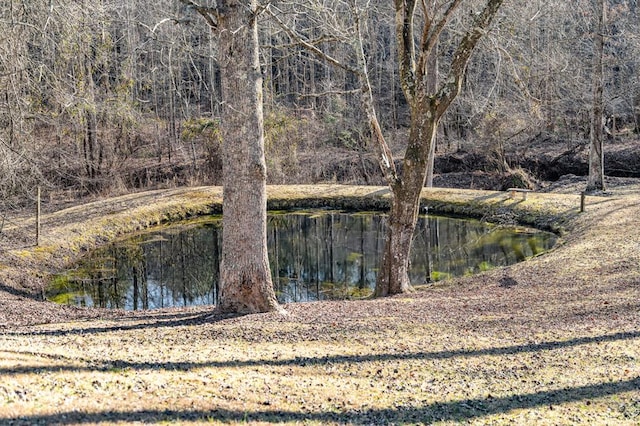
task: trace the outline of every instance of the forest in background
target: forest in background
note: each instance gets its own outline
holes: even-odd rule
[[[144,188],[221,183],[219,116],[221,100],[217,42],[208,25],[177,1],[7,0],[0,5],[0,206],[7,210],[32,198],[38,185],[52,198],[91,195],[113,195]],[[594,1],[535,0],[530,2],[507,2],[469,63],[463,90],[442,121],[438,137],[437,173],[478,171],[490,174],[517,173],[523,185],[556,178],[562,173],[548,166],[554,162],[569,164],[588,154],[594,19]],[[269,183],[301,183],[328,182],[385,184],[369,146],[369,128],[360,106],[357,78],[293,43],[279,25],[266,14],[260,16],[261,60],[264,83],[265,124]],[[635,0],[607,0],[604,67],[604,106],[609,145],[637,139],[640,117],[640,21]],[[402,152],[409,111],[400,88],[395,53],[394,20],[391,1],[371,0],[365,9],[364,42],[379,118],[395,152]],[[304,1],[272,1],[280,19],[326,53],[346,64],[352,62],[348,31]],[[637,176],[638,170],[624,162],[607,167],[607,175]],[[438,47],[442,68],[453,49],[446,38]],[[452,21],[445,31],[453,37],[464,22]],[[586,174],[586,163],[561,171]],[[475,13],[470,2],[457,21]],[[324,3],[339,6],[340,0]]]

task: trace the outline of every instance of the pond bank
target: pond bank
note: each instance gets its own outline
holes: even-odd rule
[[[40,246],[36,247],[27,240],[20,245],[3,250],[0,259],[0,305],[9,305],[0,311],[0,327],[59,321],[67,317],[97,316],[97,312],[59,307],[41,303],[43,288],[48,275],[61,269],[77,260],[83,253],[125,234],[170,222],[221,211],[222,191],[221,187],[199,187],[150,191],[87,203],[43,215]],[[431,212],[463,216],[470,216],[501,223],[522,223],[563,235],[579,212],[579,195],[532,193],[526,200],[512,199],[504,192],[444,189],[424,189],[422,205]],[[389,189],[382,187],[331,185],[303,185],[299,186],[268,186],[269,209],[282,209],[321,207],[354,210],[385,210],[389,201]],[[4,237],[10,239],[12,235],[23,236],[34,226],[34,218],[25,218],[3,228]],[[23,314],[35,309],[20,305],[38,302],[33,316]]]

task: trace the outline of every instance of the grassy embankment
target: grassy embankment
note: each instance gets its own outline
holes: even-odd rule
[[[505,193],[427,189],[425,204],[439,211],[480,216],[503,221],[521,220],[564,233],[562,243],[553,251],[516,266],[450,281],[406,296],[376,300],[287,305],[288,315],[266,314],[232,318],[210,317],[206,308],[131,314],[63,309],[27,297],[29,286],[37,286],[42,276],[107,239],[161,222],[215,210],[220,196],[219,188],[198,188],[139,194],[108,200],[46,215],[41,248],[13,249],[4,253],[3,288],[0,343],[0,423],[31,424],[69,424],[159,422],[303,422],[313,424],[459,423],[540,424],[640,424],[640,226],[640,199],[633,195],[589,199],[586,213],[578,214],[579,196],[534,193],[525,201],[509,199]],[[384,203],[384,188],[326,186],[269,188],[273,207],[322,205],[372,207]],[[25,315],[12,312],[12,306],[20,306]],[[62,321],[43,325],[32,324],[45,321]]]

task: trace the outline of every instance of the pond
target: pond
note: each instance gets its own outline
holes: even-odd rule
[[[221,217],[214,216],[190,225],[177,225],[138,235],[97,250],[71,270],[57,276],[46,293],[49,299],[60,303],[132,310],[210,304],[216,303],[221,245]],[[378,213],[347,213],[336,211],[308,211],[304,212],[270,213],[268,217],[268,241],[270,264],[277,296],[280,303],[368,297],[373,291],[384,245],[385,215]],[[462,276],[521,261],[551,248],[557,239],[553,234],[525,228],[496,226],[475,220],[433,216],[420,216],[413,243],[410,272],[412,284],[429,283],[456,276]]]

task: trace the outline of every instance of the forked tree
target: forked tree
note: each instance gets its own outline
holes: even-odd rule
[[[429,165],[435,153],[433,146],[438,124],[445,113],[460,92],[467,64],[477,44],[487,30],[504,0],[487,0],[482,9],[469,18],[469,23],[459,39],[448,64],[448,70],[440,81],[434,67],[438,66],[437,47],[447,27],[459,11],[462,5],[473,2],[463,0],[435,1],[393,0],[395,19],[395,31],[400,83],[410,111],[410,122],[409,133],[401,170],[397,170],[391,150],[386,141],[377,116],[367,65],[368,60],[363,40],[361,19],[365,8],[361,7],[358,0],[336,1],[333,7],[342,8],[348,3],[350,12],[348,22],[344,23],[345,32],[351,31],[353,36],[343,42],[355,47],[356,68],[351,67],[326,54],[311,41],[306,39],[280,19],[276,11],[270,9],[270,16],[297,42],[330,63],[353,72],[358,76],[362,90],[362,103],[371,130],[372,142],[379,164],[391,191],[391,204],[382,262],[378,275],[375,293],[377,297],[408,292],[411,288],[408,274],[411,245],[418,218],[421,194],[426,182]],[[306,8],[310,10],[327,9],[327,2],[317,2],[316,8]],[[450,27],[446,37],[451,37],[455,32]],[[342,11],[333,15],[343,15]]]
[[[382,265],[377,279],[376,296],[382,296],[407,292],[411,288],[408,274],[411,244],[417,221],[421,193],[426,181],[428,165],[434,153],[432,146],[440,120],[460,92],[467,64],[476,45],[485,33],[504,0],[487,0],[482,10],[472,16],[470,25],[458,43],[443,79],[435,84],[429,77],[433,75],[429,67],[434,63],[432,54],[446,26],[458,8],[463,4],[463,0],[453,0],[440,5],[443,11],[440,15],[433,12],[439,8],[428,7],[426,2],[415,0],[394,0],[396,45],[398,50],[400,84],[410,109],[410,128],[401,173],[395,167],[383,138],[375,136],[374,141],[383,148],[378,150],[380,165],[384,172],[391,190],[392,200]],[[421,10],[423,19],[417,20],[416,16]]]
[[[219,37],[218,50],[223,102],[221,119],[223,168],[223,227],[222,258],[220,266],[220,289],[218,308],[222,312],[251,313],[281,310],[275,296],[268,261],[266,223],[266,165],[264,153],[262,82],[258,53],[259,49],[257,25],[258,5],[256,0],[222,0],[204,3],[187,0],[179,1],[198,12]]]

